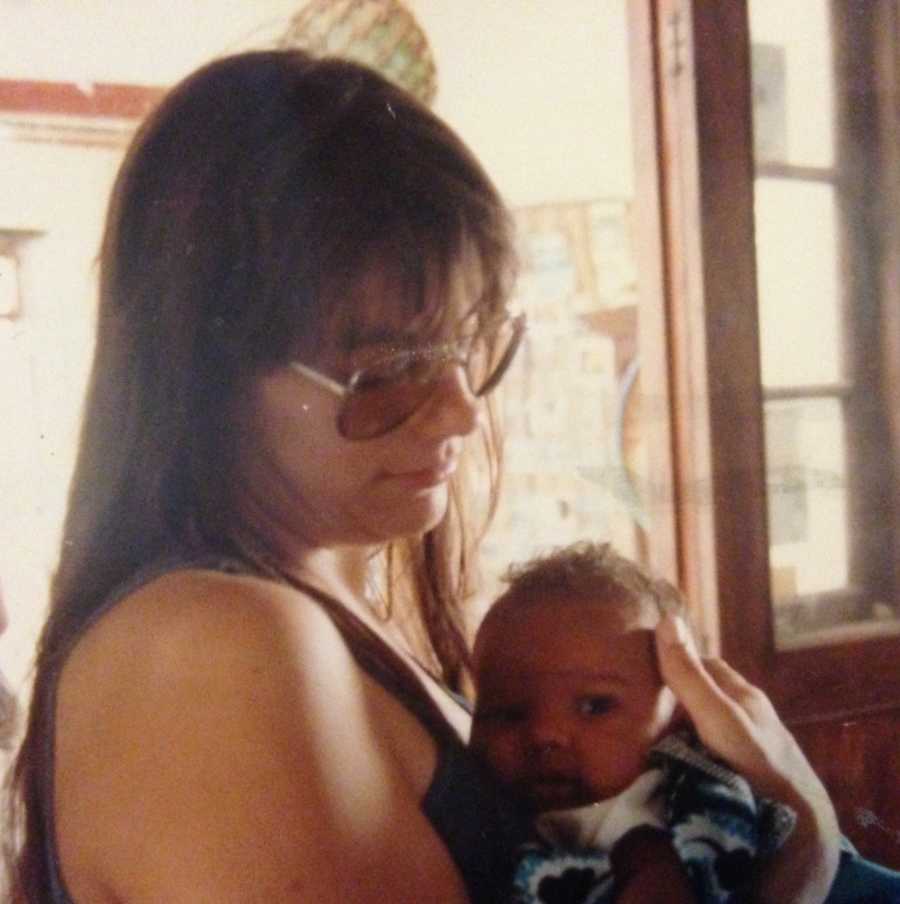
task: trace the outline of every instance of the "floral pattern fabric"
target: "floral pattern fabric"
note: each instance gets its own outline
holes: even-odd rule
[[[511,901],[515,904],[605,904],[612,901],[615,880],[608,855],[617,838],[610,838],[610,823],[614,823],[619,838],[627,829],[644,824],[665,827],[702,904],[739,904],[745,897],[758,860],[780,847],[792,830],[797,817],[787,806],[755,797],[747,781],[710,756],[696,741],[685,735],[670,735],[652,750],[646,773],[617,800],[558,814],[542,821],[534,839],[521,848],[513,883]],[[633,814],[629,822],[623,811]]]

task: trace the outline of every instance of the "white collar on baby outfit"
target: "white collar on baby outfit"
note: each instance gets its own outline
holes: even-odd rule
[[[657,768],[641,774],[631,785],[614,797],[581,807],[545,812],[535,819],[535,829],[542,838],[551,844],[567,848],[599,848],[607,850],[630,829],[642,825],[664,828],[662,796],[659,792],[664,773]]]

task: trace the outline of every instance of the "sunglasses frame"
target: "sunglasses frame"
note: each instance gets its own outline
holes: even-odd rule
[[[475,334],[448,342],[397,351],[387,355],[376,362],[354,372],[346,384],[339,382],[318,370],[295,360],[288,362],[288,367],[334,395],[343,401],[351,395],[366,373],[373,368],[403,357],[428,358],[441,358],[445,366],[455,364],[464,368],[468,382],[467,365],[475,340],[487,330],[482,330]],[[510,344],[494,372],[477,393],[470,384],[470,389],[479,399],[491,391],[505,374],[520,345],[526,329],[526,317],[524,313],[502,317],[496,324],[498,331],[504,323],[511,323],[513,330]],[[374,438],[391,432],[411,417],[430,398],[430,391],[404,418],[381,432],[368,437],[348,437],[339,426],[340,434],[352,441]],[[465,353],[460,353],[463,346],[467,346]],[[338,425],[342,421],[338,413]]]

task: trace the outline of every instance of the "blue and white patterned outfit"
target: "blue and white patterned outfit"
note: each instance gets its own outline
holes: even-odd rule
[[[517,904],[605,904],[612,901],[614,879],[609,854],[616,842],[634,827],[649,826],[667,831],[702,904],[734,904],[742,900],[754,873],[754,863],[780,847],[793,829],[797,817],[789,807],[754,796],[747,781],[713,758],[697,743],[685,735],[669,735],[652,749],[647,771],[615,798],[583,807],[541,814],[535,822],[536,838],[522,847],[514,878],[512,900]]]

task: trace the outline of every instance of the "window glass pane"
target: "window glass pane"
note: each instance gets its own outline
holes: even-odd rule
[[[779,603],[789,602],[796,595],[814,594],[843,587],[847,582],[846,460],[843,436],[843,417],[840,400],[826,398],[768,402],[765,407],[765,420],[769,506],[769,525],[774,596]]]
[[[754,135],[757,163],[785,163],[802,166],[830,167],[833,163],[833,106],[830,86],[831,58],[826,0],[806,0],[802,3],[774,3],[769,0],[758,0],[749,4],[751,29],[754,94]]]
[[[895,607],[890,598],[872,594],[851,579],[848,551],[850,546],[848,478],[843,403],[835,398],[767,402],[765,407],[771,591],[773,603],[776,645],[785,648],[844,639],[849,627],[859,636],[894,633],[899,629]]]
[[[895,632],[898,628],[896,478],[891,476],[898,435],[889,414],[894,398],[888,371],[896,357],[890,336],[896,302],[896,280],[884,279],[883,246],[873,252],[868,242],[880,230],[880,244],[891,231],[880,196],[893,177],[878,170],[892,156],[877,145],[896,139],[872,117],[881,103],[888,110],[889,98],[879,99],[878,78],[888,61],[872,59],[871,23],[826,0],[794,5],[751,0],[749,7],[753,55],[756,198],[755,202],[762,380],[764,385],[771,585],[777,644],[782,647],[814,644],[865,635]],[[832,22],[841,40],[830,51]],[[837,73],[852,73],[852,84],[839,80]]]
[[[834,189],[829,185],[780,179],[757,179],[756,184],[756,234],[763,385],[769,387],[811,385],[836,382],[841,378],[839,306],[835,220]]]

